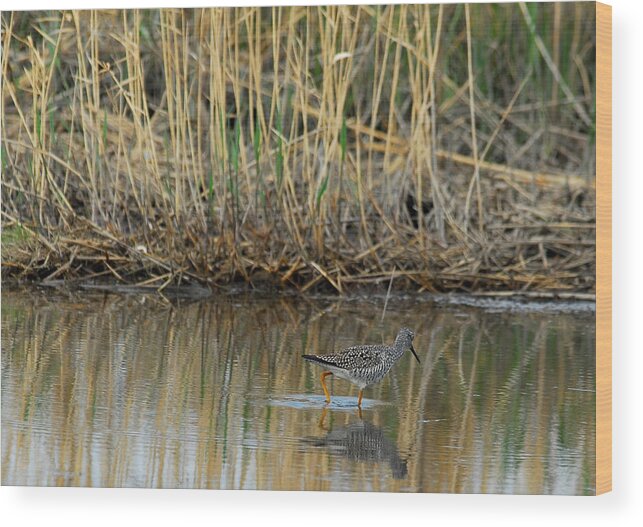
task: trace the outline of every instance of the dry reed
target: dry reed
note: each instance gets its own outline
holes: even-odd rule
[[[593,4],[549,4],[344,6],[2,13],[2,175],[3,276],[83,284],[105,278],[156,289],[187,282],[215,286],[235,281],[281,284],[303,291],[326,286],[342,293],[360,284],[381,284],[432,291],[440,290],[593,293],[595,285],[594,127],[595,25]]]

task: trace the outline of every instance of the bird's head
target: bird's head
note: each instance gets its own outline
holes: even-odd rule
[[[396,347],[402,347],[405,349],[410,349],[417,361],[420,362],[419,358],[412,344],[415,334],[412,330],[406,327],[402,327],[399,331],[395,341]]]

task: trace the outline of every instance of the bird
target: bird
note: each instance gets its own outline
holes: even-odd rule
[[[357,406],[361,408],[363,393],[364,388],[382,380],[392,367],[409,348],[419,364],[419,358],[413,346],[414,333],[410,328],[402,327],[398,333],[393,346],[381,345],[360,345],[349,347],[336,354],[318,355],[302,355],[305,360],[321,366],[325,369],[321,374],[321,382],[327,405],[332,400],[325,383],[325,378],[330,375],[335,375],[356,385],[360,388],[358,396]]]

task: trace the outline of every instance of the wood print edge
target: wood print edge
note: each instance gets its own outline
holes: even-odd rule
[[[611,491],[612,487],[612,331],[611,325],[612,311],[612,271],[611,267],[612,249],[611,230],[612,170],[612,6],[596,2],[596,140],[596,246],[597,250],[596,259],[596,495]]]

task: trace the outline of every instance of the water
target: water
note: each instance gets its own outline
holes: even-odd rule
[[[28,291],[2,291],[2,485],[10,485],[421,492],[591,494],[595,488],[595,323],[593,310],[567,305],[560,307],[486,303],[484,308],[403,297],[390,300],[382,323],[383,298],[327,299],[261,298],[249,295],[224,295],[212,300],[167,302],[156,296],[51,293]],[[355,406],[358,389],[339,378],[328,382],[334,401],[326,408],[319,380],[321,370],[302,360],[302,353],[320,354],[358,343],[390,343],[403,324],[416,330],[415,347],[422,361],[419,365],[408,352],[380,384],[366,388],[361,416]]]

